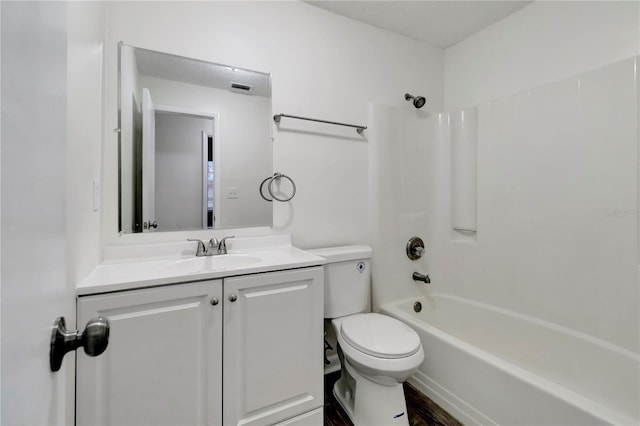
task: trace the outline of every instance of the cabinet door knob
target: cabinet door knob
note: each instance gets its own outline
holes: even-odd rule
[[[235,294],[231,294],[229,297],[230,302],[235,302],[237,300],[237,296]]]
[[[215,306],[219,304],[219,299],[217,297],[213,297],[210,301],[211,305]]]

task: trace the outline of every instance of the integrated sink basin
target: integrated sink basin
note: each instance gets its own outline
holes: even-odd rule
[[[77,288],[76,295],[85,295],[102,293],[203,280],[215,280],[235,276],[323,265],[326,260],[292,246],[290,234],[250,237],[238,237],[228,242],[227,249],[230,253],[211,256],[197,256],[197,247],[191,242],[148,244],[137,246],[117,246],[105,248],[105,258]]]
[[[177,273],[184,274],[190,274],[207,272],[212,271],[219,271],[242,268],[258,263],[261,259],[253,256],[241,254],[228,254],[224,255],[208,256],[195,257],[174,262],[167,266]]]

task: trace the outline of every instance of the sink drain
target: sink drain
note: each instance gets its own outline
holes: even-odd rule
[[[417,313],[421,312],[422,308],[422,306],[421,302],[416,301],[413,306],[414,311]]]

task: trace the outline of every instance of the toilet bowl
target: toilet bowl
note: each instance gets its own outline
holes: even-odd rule
[[[408,425],[408,419],[404,394],[403,383],[414,373],[425,357],[419,338],[415,332],[403,323],[392,318],[374,313],[353,315],[332,320],[332,325],[335,331],[341,353],[342,372],[341,377],[334,386],[333,394],[355,425]]]
[[[424,359],[424,354],[419,337],[416,332],[405,324],[393,318],[375,313],[365,313],[331,320],[343,353],[352,365],[372,381],[385,381],[389,378],[401,383],[407,380]]]
[[[418,334],[405,324],[393,318],[375,313],[367,313],[369,300],[371,248],[364,246],[347,246],[342,247],[312,250],[314,254],[324,257],[329,262],[325,266],[325,318],[330,319],[337,339],[339,356],[341,364],[341,378],[334,384],[333,394],[355,425],[409,425],[402,383],[412,375],[425,358]]]

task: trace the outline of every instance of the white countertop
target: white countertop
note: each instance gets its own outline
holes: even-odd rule
[[[323,265],[327,260],[292,246],[290,236],[267,236],[265,237],[240,238],[227,241],[229,255],[220,255],[196,258],[195,251],[196,243],[191,243],[184,249],[185,244],[180,243],[176,245],[175,256],[169,255],[171,248],[168,244],[160,248],[148,246],[138,248],[138,253],[160,253],[160,257],[130,257],[124,258],[113,255],[102,264],[96,267],[91,273],[76,289],[77,296],[149,287],[170,284],[205,280],[257,273]],[[136,250],[127,246],[126,250],[129,256]]]

